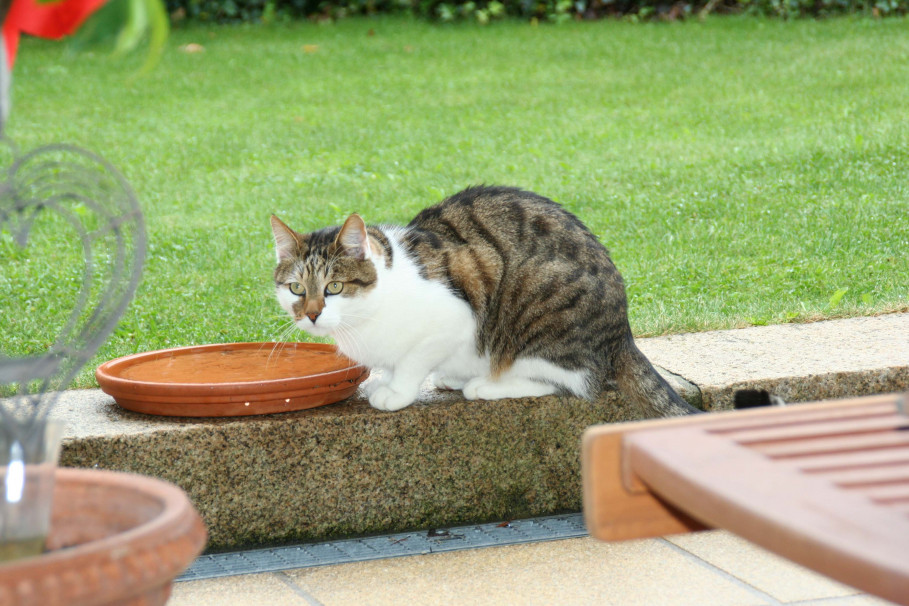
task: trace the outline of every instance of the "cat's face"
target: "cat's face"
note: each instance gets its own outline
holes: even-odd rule
[[[376,261],[381,260],[382,252],[368,236],[365,224],[359,216],[351,215],[342,227],[328,228],[307,234],[300,234],[290,229],[276,217],[272,216],[271,222],[275,240],[277,263],[274,276],[278,301],[293,319],[297,327],[315,336],[336,336],[368,317],[372,306],[367,298],[377,283]]]

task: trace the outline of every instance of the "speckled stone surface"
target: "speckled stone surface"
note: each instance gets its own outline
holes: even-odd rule
[[[129,471],[163,478],[183,487],[206,521],[212,549],[523,517],[580,508],[579,435],[591,424],[637,418],[614,393],[595,403],[557,397],[477,403],[465,402],[451,394],[436,395],[395,414],[375,411],[361,398],[298,413],[227,420],[170,421],[144,418],[121,410],[103,394],[74,405],[67,403],[61,409],[79,408],[81,418],[92,426],[106,426],[101,434],[77,436],[78,426],[64,443],[62,465]],[[126,429],[121,435],[113,431],[122,422]]]
[[[804,324],[787,324],[722,331],[683,334],[640,340],[639,347],[655,363],[683,377],[700,388],[703,398],[703,408],[710,410],[731,408],[734,391],[741,389],[766,389],[791,402],[796,402],[909,390],[909,314],[904,313]]]
[[[359,394],[343,402],[298,413],[228,419],[182,419],[147,416],[124,411],[99,390],[64,392],[54,414],[68,423],[61,464],[136,472],[173,481],[187,492],[208,525],[211,550],[516,518],[580,509],[579,438],[588,425],[640,419],[619,394],[609,393],[596,402],[557,397],[467,403],[456,394],[424,390],[419,403],[393,414],[373,410]],[[731,400],[733,389],[745,386],[771,387],[786,399],[798,401],[909,389],[909,313],[875,318],[642,339],[638,343],[654,362],[694,384],[677,383],[687,400],[724,408]]]

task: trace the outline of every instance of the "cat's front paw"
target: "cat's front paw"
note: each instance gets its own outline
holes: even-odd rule
[[[491,391],[489,387],[490,381],[481,377],[468,380],[462,388],[462,394],[467,400],[488,399]]]
[[[360,389],[366,394],[367,398],[371,398],[373,395],[380,387],[387,386],[388,380],[382,375],[371,377],[371,378],[361,384]]]
[[[379,385],[369,397],[369,402],[374,408],[385,411],[396,411],[404,408],[413,403],[416,398],[416,394],[404,393],[399,392],[386,385]]]

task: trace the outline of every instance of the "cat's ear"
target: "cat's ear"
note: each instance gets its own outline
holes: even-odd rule
[[[347,255],[363,261],[372,257],[372,253],[367,232],[365,223],[359,215],[355,214],[351,214],[344,223],[337,237],[336,242],[344,251]]]
[[[276,257],[278,262],[291,258],[298,254],[301,248],[301,242],[298,234],[291,229],[273,214],[270,220],[275,242]]]

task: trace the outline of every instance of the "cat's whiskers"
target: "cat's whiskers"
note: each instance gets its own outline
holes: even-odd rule
[[[272,350],[285,339],[289,336],[289,333],[292,328],[292,322],[286,320],[279,325],[279,331],[277,336],[273,338],[268,342],[263,342],[261,346],[263,347],[270,342],[272,345]]]
[[[336,332],[337,336],[336,341],[338,345],[338,354],[341,355],[341,347],[352,354],[347,357],[349,357],[360,363],[364,358],[363,353],[364,349],[359,337],[357,328],[343,321],[336,327]]]
[[[356,338],[352,335],[352,331],[346,326],[342,324],[336,327],[335,332],[336,354],[339,358],[342,355],[341,350],[342,348],[349,351],[357,347]]]
[[[266,369],[271,363],[273,358],[283,349],[284,339],[284,332],[278,338],[274,340],[270,351],[268,356],[266,360]]]
[[[270,363],[275,354],[280,355],[287,343],[288,339],[296,328],[295,324],[292,320],[288,320],[282,327],[280,332],[275,340],[266,362],[266,366]]]

